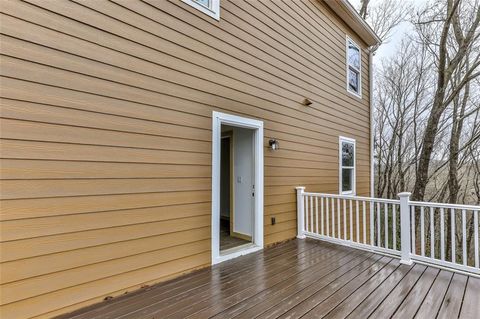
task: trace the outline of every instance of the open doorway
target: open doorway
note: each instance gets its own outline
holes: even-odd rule
[[[216,263],[258,250],[263,248],[263,122],[259,121],[217,112],[213,112],[212,155],[212,263]]]
[[[221,141],[220,204],[220,252],[221,254],[252,243],[254,210],[254,130],[245,128],[235,127],[228,125],[221,125],[222,136]]]

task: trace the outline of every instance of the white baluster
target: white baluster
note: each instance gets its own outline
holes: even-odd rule
[[[309,205],[310,209],[310,228],[311,232],[314,232],[313,215],[314,217],[313,206],[313,198],[314,197],[310,196],[310,207]]]
[[[440,228],[441,226],[440,233],[440,239],[441,241],[440,246],[441,260],[444,261],[445,259],[445,246],[444,239],[445,241],[444,234],[444,226],[445,228],[444,221],[444,208],[441,208],[440,211]]]
[[[381,228],[380,211],[380,204],[381,203],[377,202],[377,246],[380,247],[381,247]]]
[[[385,231],[384,229],[385,237],[385,248],[389,249],[388,248],[388,213],[388,204],[386,203],[384,203],[384,223]]]
[[[362,201],[363,211],[362,217],[363,225],[363,243],[366,244],[367,244],[366,238],[367,234],[366,227],[366,202],[364,201]]]
[[[349,200],[350,219],[350,241],[353,241],[353,217],[352,200]]]
[[[430,255],[431,253],[431,258],[435,258],[434,239],[434,208],[432,207],[430,207],[430,242],[431,250]]]
[[[397,206],[396,204],[392,204],[392,238],[393,250],[397,250],[396,239],[396,212]]]
[[[326,236],[330,236],[329,223],[330,225],[329,202],[329,198],[327,197],[325,198],[326,204]]]
[[[359,226],[360,228],[359,223],[359,203],[357,199],[356,204],[356,242],[358,243],[360,241],[359,238]]]
[[[479,252],[479,232],[478,230],[479,228],[478,211],[474,211],[474,245],[475,267],[479,268],[480,267]]]
[[[412,204],[411,209],[411,250],[412,254],[416,254],[416,233],[415,214],[415,208]],[[403,228],[403,223],[401,223],[401,224]],[[402,244],[403,246],[403,243]],[[402,249],[403,251],[403,248]]]
[[[305,229],[308,233],[309,229],[309,217],[308,219],[309,211],[308,200],[308,196],[304,196],[305,200]]]
[[[320,203],[321,207],[321,234],[324,235],[325,235],[324,218],[324,199],[325,198],[321,197],[321,205]]]
[[[318,196],[316,196],[315,199],[315,214],[316,228],[316,232],[318,235],[319,231],[319,226],[318,219],[319,221],[318,208]]]
[[[335,199],[333,198],[331,199],[332,209],[332,237],[335,238],[336,238],[335,223]]]
[[[370,242],[373,247],[374,245],[374,203],[373,201],[369,201],[370,217]]]
[[[467,266],[467,252],[466,233],[466,210],[464,209],[462,209],[462,251],[463,259],[462,257],[463,265]]]
[[[455,211],[452,207],[451,212],[451,238],[452,262],[455,263],[456,263],[456,250],[455,225]]]
[[[421,241],[421,256],[425,256],[425,243],[424,226],[424,208],[425,207],[421,206],[421,213],[420,217],[421,227],[420,233]]]
[[[338,239],[341,239],[341,216],[340,218],[341,211],[340,200],[341,199],[337,198],[337,226],[338,234],[337,232]]]

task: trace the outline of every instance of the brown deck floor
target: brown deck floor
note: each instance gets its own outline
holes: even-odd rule
[[[480,279],[417,264],[410,266],[399,264],[399,260],[364,251],[307,239],[303,240],[294,240],[245,256],[156,285],[144,290],[107,301],[68,315],[64,318],[234,318],[414,318],[480,318]]]

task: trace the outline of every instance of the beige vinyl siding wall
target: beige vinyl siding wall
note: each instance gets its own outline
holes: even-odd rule
[[[179,1],[74,1],[12,0],[1,3],[1,179],[1,318],[27,318],[39,315],[46,317],[70,311],[94,302],[210,264],[211,176],[211,115],[213,110],[264,120],[265,130],[265,240],[266,245],[294,237],[296,233],[295,186],[304,185],[309,191],[338,192],[338,135],[355,138],[357,142],[357,194],[369,195],[369,91],[368,56],[364,43],[320,1],[221,1],[221,16],[219,22]],[[346,92],[345,34],[362,46],[362,100]],[[280,151],[272,152],[266,147],[273,136],[280,141]],[[301,104],[305,96],[314,102],[309,108]],[[275,216],[278,224],[270,226],[270,216]]]

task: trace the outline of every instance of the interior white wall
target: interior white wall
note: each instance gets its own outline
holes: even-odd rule
[[[234,144],[234,185],[235,199],[234,203],[235,207],[234,212],[234,232],[252,236],[253,228],[253,223],[254,199],[252,195],[253,191],[254,179],[254,130],[236,127],[233,128]]]

